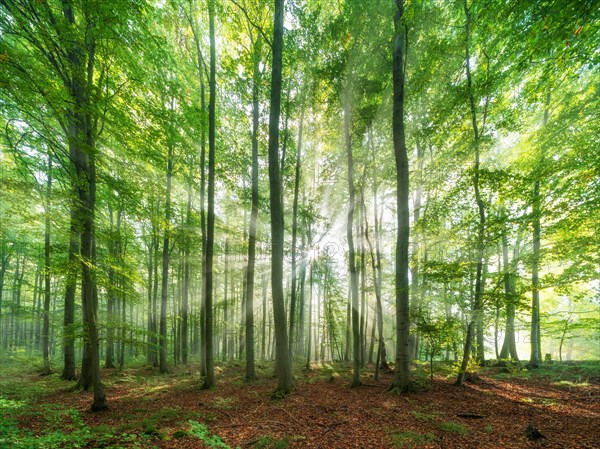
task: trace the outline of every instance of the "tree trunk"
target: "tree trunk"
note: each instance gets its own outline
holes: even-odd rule
[[[510,356],[515,362],[519,360],[516,348],[515,329],[515,305],[516,297],[514,265],[518,259],[519,247],[519,239],[517,239],[513,253],[513,266],[509,266],[508,249],[508,243],[506,235],[503,235],[502,240],[503,263],[504,275],[505,296],[506,300],[506,320],[505,335],[503,345],[499,355],[500,359],[505,359]]]
[[[160,240],[158,226],[153,230],[154,248],[154,267],[153,282],[152,315],[152,362],[154,367],[158,367],[158,345],[158,321],[157,323],[158,315],[158,270],[160,254]]]
[[[373,317],[370,336],[368,353],[367,362],[369,364],[373,364],[373,359],[375,343],[376,333],[375,335],[377,324],[377,318],[376,313]]]
[[[222,346],[223,360],[227,360],[229,354],[228,341],[230,330],[229,332],[228,324],[230,319],[229,314],[228,280],[229,270],[229,255],[230,251],[229,246],[229,241],[226,236],[225,243],[225,250],[224,273],[224,278],[223,285],[224,289],[223,302],[223,329]]]
[[[87,21],[85,42],[68,42],[67,58],[73,74],[72,79],[65,79],[64,84],[69,90],[74,103],[73,111],[68,114],[68,136],[71,161],[75,169],[75,177],[73,181],[78,194],[78,204],[77,217],[80,224],[80,254],[82,273],[82,299],[84,334],[84,357],[82,361],[82,375],[79,384],[85,389],[93,386],[94,396],[91,411],[98,411],[107,409],[106,399],[100,380],[99,355],[99,343],[97,323],[98,296],[95,275],[92,268],[95,264],[95,244],[94,240],[96,189],[95,144],[95,126],[91,96],[92,94],[95,57],[94,22]],[[70,27],[76,27],[75,15],[69,3],[63,1],[63,14]],[[82,59],[83,55],[87,56],[87,62]]]
[[[4,282],[7,269],[9,264],[10,256],[11,255],[3,235],[1,242],[0,243],[0,301],[0,325],[5,330],[4,324],[2,321],[2,303],[4,286]],[[36,325],[36,335],[38,334]],[[0,335],[0,339],[4,336]],[[39,320],[37,321],[38,325],[39,325]],[[36,286],[37,289],[37,283]]]
[[[361,343],[360,352],[360,359],[361,369],[365,368],[366,358],[366,350],[367,328],[368,324],[366,298],[366,274],[365,251],[364,237],[365,233],[364,222],[365,224],[365,218],[361,208],[359,208],[359,226],[357,226],[360,234],[359,244],[360,258],[360,266],[359,270],[360,276],[360,305],[361,309],[360,316],[360,339]],[[360,189],[360,199],[361,205],[364,201],[364,194],[363,187],[361,184]]]
[[[206,376],[202,387],[205,389],[212,388],[215,384],[213,352],[213,263],[214,237],[214,226],[215,218],[214,205],[215,183],[215,155],[216,109],[216,61],[215,38],[215,0],[208,0],[210,46],[210,68],[209,91],[209,125],[208,186],[208,199],[206,249],[206,254],[204,271],[205,275],[205,293],[206,343],[206,352],[205,356],[206,362]]]
[[[353,234],[354,216],[354,212],[356,204],[355,193],[355,187],[353,177],[353,160],[350,127],[351,120],[348,101],[347,99],[343,104],[344,114],[344,130],[347,159],[347,171],[349,195],[349,202],[346,227],[348,247],[348,263],[350,275],[350,286],[352,310],[353,356],[353,375],[351,385],[353,388],[362,384],[360,377],[361,339],[359,317],[358,275],[356,266]]]
[[[455,383],[456,386],[462,386],[464,382],[467,373],[468,365],[471,354],[473,335],[474,322],[470,321],[467,326],[467,329],[464,347],[463,356],[460,367],[457,379]]]
[[[305,347],[304,343],[305,313],[305,289],[306,267],[307,262],[306,261],[305,234],[302,234],[301,248],[301,252],[304,256],[300,266],[299,310],[298,334],[297,343],[297,354],[300,355],[304,354]]]
[[[187,366],[188,360],[189,324],[189,301],[190,279],[190,240],[189,235],[186,234],[184,252],[183,282],[182,305],[181,336],[181,361],[184,366]],[[186,218],[186,233],[191,231],[191,204],[192,200],[191,175],[190,178],[190,186],[188,184]]]
[[[251,209],[248,240],[248,258],[246,276],[245,322],[246,328],[245,340],[246,352],[246,372],[245,377],[246,381],[252,381],[256,379],[254,334],[254,289],[256,245],[257,220],[259,204],[259,188],[258,183],[259,179],[258,154],[259,110],[260,66],[260,58],[262,51],[262,41],[259,33],[253,49],[253,73],[252,96],[252,117],[253,121],[252,136],[252,159],[251,182]]]
[[[200,376],[206,376],[206,286],[206,272],[205,268],[206,262],[206,223],[205,202],[206,170],[205,172],[206,152],[206,127],[203,123],[201,127],[200,175],[200,219],[201,241],[201,257],[202,267],[201,274],[202,278],[201,289],[201,298],[199,318],[200,362]],[[198,75],[200,87],[201,110],[204,118],[206,113],[205,92],[205,85],[203,73],[203,61],[200,43],[200,37],[196,28],[196,24],[192,19],[193,15],[190,13],[190,25],[193,35],[196,48],[196,54]]]
[[[309,263],[309,281],[308,304],[308,332],[307,355],[307,360],[305,368],[310,371],[311,367],[311,362],[312,340],[312,303],[313,281],[313,263],[311,260]]]
[[[476,109],[471,76],[470,37],[471,14],[465,0],[464,8],[466,17],[465,32],[465,58],[467,81],[467,89],[473,133],[473,144],[475,152],[475,159],[473,184],[476,203],[478,209],[479,219],[477,235],[475,287],[472,309],[472,321],[470,321],[467,337],[471,339],[474,326],[477,339],[476,358],[479,363],[483,363],[485,358],[483,332],[483,291],[485,283],[484,274],[484,246],[486,217],[483,200],[480,191],[480,140],[482,129],[480,130],[477,123]],[[468,359],[463,361],[462,366],[466,369],[470,355],[471,341],[466,341],[464,347],[464,355]],[[461,367],[456,383],[458,386],[463,384],[465,373]]]
[[[296,252],[298,225],[298,208],[299,190],[301,171],[301,158],[304,116],[305,106],[303,100],[301,109],[297,147],[294,186],[293,210],[292,215],[292,246],[291,250],[292,264],[291,270],[292,272],[290,301],[289,322],[289,351],[291,357],[293,353],[296,309],[297,285],[297,267]]]
[[[124,366],[126,335],[127,326],[126,323],[126,305],[125,292],[123,283],[123,279],[121,277],[120,284],[122,293],[121,304],[120,333],[120,337],[119,346],[120,344],[118,366],[119,370],[122,370]]]
[[[165,219],[165,224],[162,257],[161,297],[161,304],[159,328],[159,367],[160,373],[167,373],[167,310],[168,288],[168,281],[170,254],[170,240],[171,200],[172,177],[173,167],[173,146],[171,142],[168,142],[167,168],[166,179]]]
[[[293,382],[289,352],[287,327],[283,287],[283,272],[284,228],[282,200],[282,191],[279,155],[279,128],[281,104],[283,34],[284,0],[275,0],[274,23],[272,46],[272,65],[268,155],[271,219],[271,245],[272,249],[271,272],[272,297],[275,328],[276,348],[276,369],[278,377],[278,386],[274,393],[275,396],[284,396],[293,390]]]
[[[106,335],[106,344],[104,368],[114,368],[113,357],[114,359],[114,338],[115,324],[117,320],[115,316],[116,299],[116,291],[117,291],[114,266],[117,258],[116,253],[116,236],[114,228],[114,218],[113,209],[109,202],[108,206],[110,227],[109,234],[109,261],[107,295],[107,312]]]
[[[264,273],[262,281],[263,288],[262,295],[262,328],[261,351],[261,360],[266,360],[266,353],[267,355],[266,346],[266,324],[267,320],[266,307],[268,287],[268,273]]]
[[[52,187],[52,160],[49,152],[48,155],[47,178],[45,201],[45,216],[44,261],[44,296],[43,319],[43,330],[42,334],[43,344],[43,357],[44,363],[43,374],[47,375],[52,372],[50,365],[50,344],[49,340],[50,324],[49,313],[50,315],[50,301],[51,297],[50,284],[51,275],[50,270],[50,245],[51,241],[50,228],[50,199]]]
[[[532,300],[531,307],[532,311],[531,326],[531,352],[528,367],[533,368],[538,368],[541,361],[541,336],[540,327],[539,282],[540,251],[541,243],[541,205],[540,186],[541,188],[540,174],[536,173],[536,178],[534,182],[532,204],[533,238],[532,271]],[[543,119],[543,127],[547,126],[549,115],[550,92],[546,97],[546,101]],[[543,154],[538,163],[541,167],[543,160]]]
[[[408,391],[410,385],[409,366],[410,357],[409,350],[409,285],[408,278],[409,262],[408,257],[409,235],[409,169],[405,137],[404,116],[404,100],[405,66],[407,34],[406,26],[402,23],[404,11],[404,0],[396,0],[397,10],[394,20],[393,81],[393,138],[396,170],[397,226],[395,285],[396,307],[396,361],[393,381],[389,389],[394,392]]]
[[[411,286],[412,302],[411,307],[418,312],[421,310],[421,305],[423,300],[422,289],[420,285],[420,262],[419,239],[419,233],[415,230],[413,238],[413,251],[412,258],[413,262],[411,272]],[[425,153],[425,149],[417,132],[415,136],[415,140],[417,152],[417,178],[414,196],[413,217],[413,222],[418,223],[421,214],[422,200],[422,182],[423,160]],[[411,337],[411,359],[418,359],[420,336],[416,330]]]
[[[381,261],[380,238],[380,221],[378,217],[378,210],[377,191],[375,187],[373,192],[374,206],[374,232],[376,255],[376,266],[377,276],[373,275],[376,282],[377,315],[378,335],[379,339],[377,361],[378,359],[378,367],[385,370],[389,370],[386,351],[385,342],[383,334],[383,324],[382,291],[383,270]]]

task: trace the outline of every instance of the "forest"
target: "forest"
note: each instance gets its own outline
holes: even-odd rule
[[[279,448],[298,447],[593,448],[600,438],[600,4],[587,0],[0,0],[0,448]]]

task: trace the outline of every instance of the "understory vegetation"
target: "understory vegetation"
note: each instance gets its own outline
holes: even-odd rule
[[[180,367],[165,376],[137,361],[125,370],[103,370],[104,386],[113,405],[111,413],[98,415],[87,410],[85,395],[60,380],[57,375],[38,376],[35,359],[14,356],[9,360],[2,358],[3,367],[10,361],[11,368],[2,368],[0,386],[0,448],[183,448],[188,447],[231,448],[242,447],[279,449],[308,446],[346,447],[357,442],[363,447],[425,448],[430,447],[457,447],[475,442],[481,447],[497,447],[505,441],[524,448],[528,441],[524,433],[528,424],[535,423],[547,438],[547,447],[558,447],[569,442],[575,431],[585,432],[577,447],[593,447],[595,427],[600,420],[593,408],[597,406],[600,386],[600,362],[550,364],[532,371],[520,366],[479,368],[476,379],[469,383],[462,401],[440,396],[456,389],[451,384],[459,367],[452,363],[436,362],[434,366],[434,382],[430,381],[428,363],[420,363],[412,366],[412,374],[418,385],[418,390],[402,399],[387,395],[384,390],[392,374],[384,373],[383,382],[375,381],[370,373],[366,378],[364,388],[350,389],[348,384],[352,374],[351,365],[344,363],[323,364],[296,371],[297,391],[289,400],[273,401],[271,397],[273,364],[258,364],[259,381],[249,385],[243,381],[243,367],[237,362],[217,366],[220,380],[214,392],[202,392],[197,385],[198,366]],[[392,420],[375,418],[388,412]],[[510,410],[503,408],[503,401],[511,402]],[[574,426],[566,434],[562,428],[568,425]],[[430,396],[438,399],[428,403]]]

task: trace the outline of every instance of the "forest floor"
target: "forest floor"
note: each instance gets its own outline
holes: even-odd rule
[[[537,371],[489,367],[480,369],[477,377],[463,387],[453,386],[452,366],[442,364],[436,365],[434,381],[430,384],[426,365],[414,366],[414,375],[422,390],[401,396],[385,392],[393,374],[384,372],[380,381],[375,381],[370,371],[365,369],[362,387],[349,388],[350,365],[341,364],[316,366],[310,370],[296,370],[296,391],[282,400],[271,400],[270,396],[276,385],[271,366],[259,364],[259,380],[249,384],[243,382],[243,365],[233,364],[217,367],[217,388],[201,391],[197,366],[173,368],[169,374],[159,375],[155,369],[139,366],[122,370],[103,370],[103,381],[109,404],[108,412],[89,412],[92,397],[90,392],[73,391],[73,384],[60,381],[58,374],[42,377],[30,370],[0,367],[0,448],[57,448],[88,447],[119,448],[291,448],[295,447],[334,448],[600,448],[600,362],[551,364]],[[531,424],[544,436],[535,440],[528,439],[524,433]]]

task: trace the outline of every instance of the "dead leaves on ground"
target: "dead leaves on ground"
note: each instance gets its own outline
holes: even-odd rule
[[[157,433],[151,444],[160,448],[203,448],[201,441],[183,432],[189,430],[189,419],[206,424],[211,433],[219,436],[231,447],[382,448],[389,447],[441,448],[598,448],[600,421],[600,386],[593,384],[576,388],[562,387],[541,379],[499,379],[483,376],[480,381],[459,389],[446,380],[437,379],[428,391],[396,396],[385,392],[391,378],[384,376],[379,383],[369,378],[369,387],[349,388],[344,375],[332,382],[320,377],[317,369],[298,376],[296,391],[282,401],[271,401],[269,397],[276,381],[271,376],[250,384],[242,383],[243,374],[239,368],[227,367],[219,379],[216,389],[201,392],[197,373],[182,372],[164,377],[141,369],[129,371],[127,383],[116,371],[104,371],[110,410],[103,413],[88,412],[92,393],[63,391],[40,400],[45,403],[60,404],[77,409],[89,427],[102,425],[131,432],[144,432],[144,426],[154,428]],[[545,438],[529,439],[525,432],[529,428],[535,428]]]

